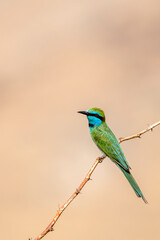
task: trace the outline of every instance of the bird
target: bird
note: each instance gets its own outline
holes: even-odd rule
[[[129,164],[126,159],[122,149],[116,137],[107,124],[106,124],[104,111],[99,108],[94,107],[86,111],[78,111],[78,113],[86,115],[88,119],[89,127],[90,134],[93,140],[99,149],[117,165],[123,173],[124,175],[127,179],[137,196],[143,199],[144,202],[147,203],[147,201],[144,196],[138,185],[130,172],[131,168]]]

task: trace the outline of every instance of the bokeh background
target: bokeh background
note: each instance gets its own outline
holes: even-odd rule
[[[145,128],[150,124],[160,120],[160,2],[155,0],[149,1],[127,1],[123,0],[105,1],[101,0],[97,1],[86,0],[79,1],[67,0],[63,1],[43,0],[2,1],[0,3],[0,143],[1,147],[0,154],[1,163],[0,186],[1,197],[0,212],[1,239],[27,239],[36,237],[49,223],[58,209],[76,189],[97,157],[101,155],[89,136],[88,123],[84,116],[76,114],[78,110],[85,110],[92,107],[100,107],[105,110],[107,122],[117,137],[129,136]],[[92,179],[61,217],[55,226],[55,232],[47,234],[45,240],[78,239],[143,240],[160,239],[160,161],[159,157],[160,145],[160,126],[151,133],[146,133],[142,138],[122,143],[122,147],[132,168],[132,173],[139,184],[149,204],[145,205],[142,200],[138,199],[122,174],[108,158],[94,172]]]

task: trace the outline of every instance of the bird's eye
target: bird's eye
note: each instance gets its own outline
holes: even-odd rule
[[[96,115],[94,116],[98,118],[100,116],[98,114],[94,114]]]

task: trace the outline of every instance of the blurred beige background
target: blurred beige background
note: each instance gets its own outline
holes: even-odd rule
[[[49,223],[59,207],[75,190],[82,180],[97,156],[101,155],[89,136],[87,119],[77,114],[77,110],[84,110],[96,106],[105,110],[107,122],[118,138],[128,136],[141,130],[160,119],[160,1],[123,1],[93,1],[89,0],[75,1],[31,0],[17,1],[1,0],[0,5],[0,125],[1,165],[0,184],[1,198],[0,211],[1,239],[12,239],[21,240],[36,237]],[[45,240],[78,239],[143,240],[160,239],[160,160],[159,156],[160,146],[160,126],[151,133],[147,133],[140,139],[122,143],[125,154],[132,168],[132,172],[149,203],[147,206],[142,200],[138,199],[120,171],[107,159],[94,171],[93,181],[89,182],[83,191],[64,213],[55,226],[55,232],[47,234]]]

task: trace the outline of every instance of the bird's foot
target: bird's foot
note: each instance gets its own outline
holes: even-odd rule
[[[99,157],[99,163],[102,163],[104,159],[106,156],[105,155],[101,155],[103,156]]]

